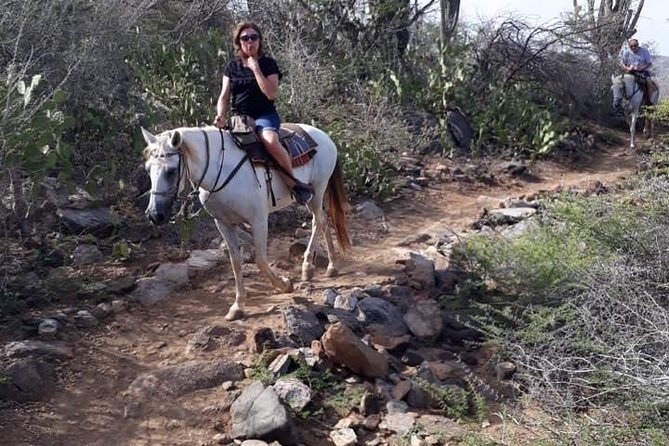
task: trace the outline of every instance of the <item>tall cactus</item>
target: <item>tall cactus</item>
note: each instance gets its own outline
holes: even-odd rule
[[[454,33],[459,18],[460,0],[440,0],[440,35],[442,48],[450,39]]]
[[[588,40],[593,46],[602,59],[609,58],[617,54],[622,44],[637,32],[636,26],[645,0],[632,0],[600,0],[597,7],[595,0],[586,0],[586,11],[578,0],[573,0],[574,12],[574,18],[585,31]]]

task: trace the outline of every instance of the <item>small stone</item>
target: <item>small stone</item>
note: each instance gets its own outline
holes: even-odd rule
[[[414,434],[411,437],[410,442],[410,446],[427,446],[427,443],[421,438],[418,435]]]
[[[368,430],[371,431],[376,431],[382,419],[381,414],[376,413],[367,417],[366,417],[363,423],[363,427]]]
[[[111,304],[112,312],[116,314],[123,312],[126,310],[126,304],[123,300],[115,299],[117,300],[113,300]]]
[[[242,443],[241,441],[241,446],[269,446],[266,442],[259,440],[252,439],[250,440],[244,440]]]
[[[126,419],[131,418],[138,418],[140,417],[142,412],[140,403],[136,402],[133,401],[125,405],[123,413],[123,417]]]
[[[388,413],[388,414],[399,413],[406,413],[408,410],[408,404],[402,401],[395,400],[391,400],[386,403],[386,409]]]
[[[380,410],[380,403],[379,398],[371,393],[365,393],[361,399],[360,406],[360,413],[365,416],[373,415],[374,414],[378,414]]]
[[[412,388],[412,382],[408,380],[404,380],[399,382],[393,389],[392,394],[393,398],[397,400],[403,400],[404,398],[409,392]]]
[[[215,444],[219,444],[223,445],[227,444],[231,441],[230,440],[229,436],[223,433],[217,433],[212,439]]]
[[[337,291],[332,288],[329,288],[323,291],[323,304],[332,307],[334,307],[335,303],[335,301],[338,295]]]
[[[336,446],[355,446],[357,443],[357,437],[354,430],[350,428],[345,428],[332,431],[330,434],[330,438]]]
[[[75,324],[79,327],[84,328],[88,328],[93,327],[98,325],[99,323],[98,319],[94,317],[91,313],[85,310],[80,310],[75,314],[74,318]]]
[[[516,367],[513,363],[506,361],[496,364],[495,369],[496,373],[499,380],[507,380],[512,378],[516,371]]]
[[[39,324],[38,331],[39,336],[46,339],[53,339],[58,331],[60,324],[57,320],[53,319],[45,319]]]

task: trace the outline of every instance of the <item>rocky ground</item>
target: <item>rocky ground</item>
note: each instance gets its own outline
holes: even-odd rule
[[[254,267],[252,249],[245,249],[244,275],[249,296],[246,319],[229,323],[223,318],[234,297],[234,281],[219,238],[206,220],[193,231],[193,250],[180,249],[176,228],[158,232],[140,223],[138,211],[73,205],[74,198],[55,206],[52,219],[78,226],[82,211],[91,225],[116,216],[128,222],[121,233],[66,238],[54,233],[9,244],[3,255],[21,281],[14,308],[5,308],[2,333],[0,434],[7,445],[132,445],[283,444],[321,445],[458,444],[473,435],[518,444],[530,442],[536,434],[521,422],[533,415],[518,407],[518,422],[511,431],[492,413],[519,394],[513,379],[514,364],[502,361],[468,321],[467,304],[458,300],[457,288],[467,277],[448,266],[450,246],[473,231],[518,229],[535,211],[537,194],[569,189],[588,194],[602,192],[636,171],[636,156],[612,145],[566,162],[466,164],[436,159],[411,160],[406,187],[392,201],[354,203],[348,226],[354,247],[344,257],[339,277],[324,278],[324,258],[316,256],[316,276],[312,282],[295,282],[295,292],[278,295]],[[272,217],[269,251],[275,270],[299,279],[307,215],[299,208]],[[25,253],[35,251],[44,268],[28,272],[35,259]]]

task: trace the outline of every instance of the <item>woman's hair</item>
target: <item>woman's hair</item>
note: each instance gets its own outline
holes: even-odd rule
[[[241,47],[240,39],[240,35],[243,30],[250,28],[254,30],[258,33],[259,39],[258,56],[263,56],[263,36],[261,31],[258,25],[253,22],[249,21],[244,21],[237,24],[234,29],[232,34],[235,51],[235,56],[241,57],[243,54]]]

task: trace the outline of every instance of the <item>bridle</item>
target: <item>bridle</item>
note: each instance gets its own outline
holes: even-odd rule
[[[177,146],[177,151],[166,153],[160,157],[169,158],[173,156],[178,156],[178,179],[175,186],[165,191],[150,191],[150,195],[175,197],[178,201],[191,202],[194,196],[199,193],[199,190],[208,172],[210,163],[210,144],[208,134],[204,129],[200,129],[204,135],[206,152],[205,166],[199,179],[196,183],[191,182],[192,190],[184,195],[178,195],[179,186],[184,178],[186,169],[186,165],[183,161],[183,154],[181,150],[181,145]],[[227,186],[234,177],[245,162],[249,160],[249,156],[247,152],[219,187],[218,185],[223,169],[225,157],[225,148],[223,130],[218,128],[221,138],[221,151],[222,155],[216,179],[208,197],[202,205],[204,205],[212,194],[220,191]]]
[[[624,78],[624,74],[623,73],[620,77],[620,79],[621,87],[623,95],[622,94],[624,100],[628,101],[632,98],[633,98],[635,94],[641,90],[641,86],[640,85],[635,78],[633,83],[632,92],[630,95],[626,96],[627,90]]]

